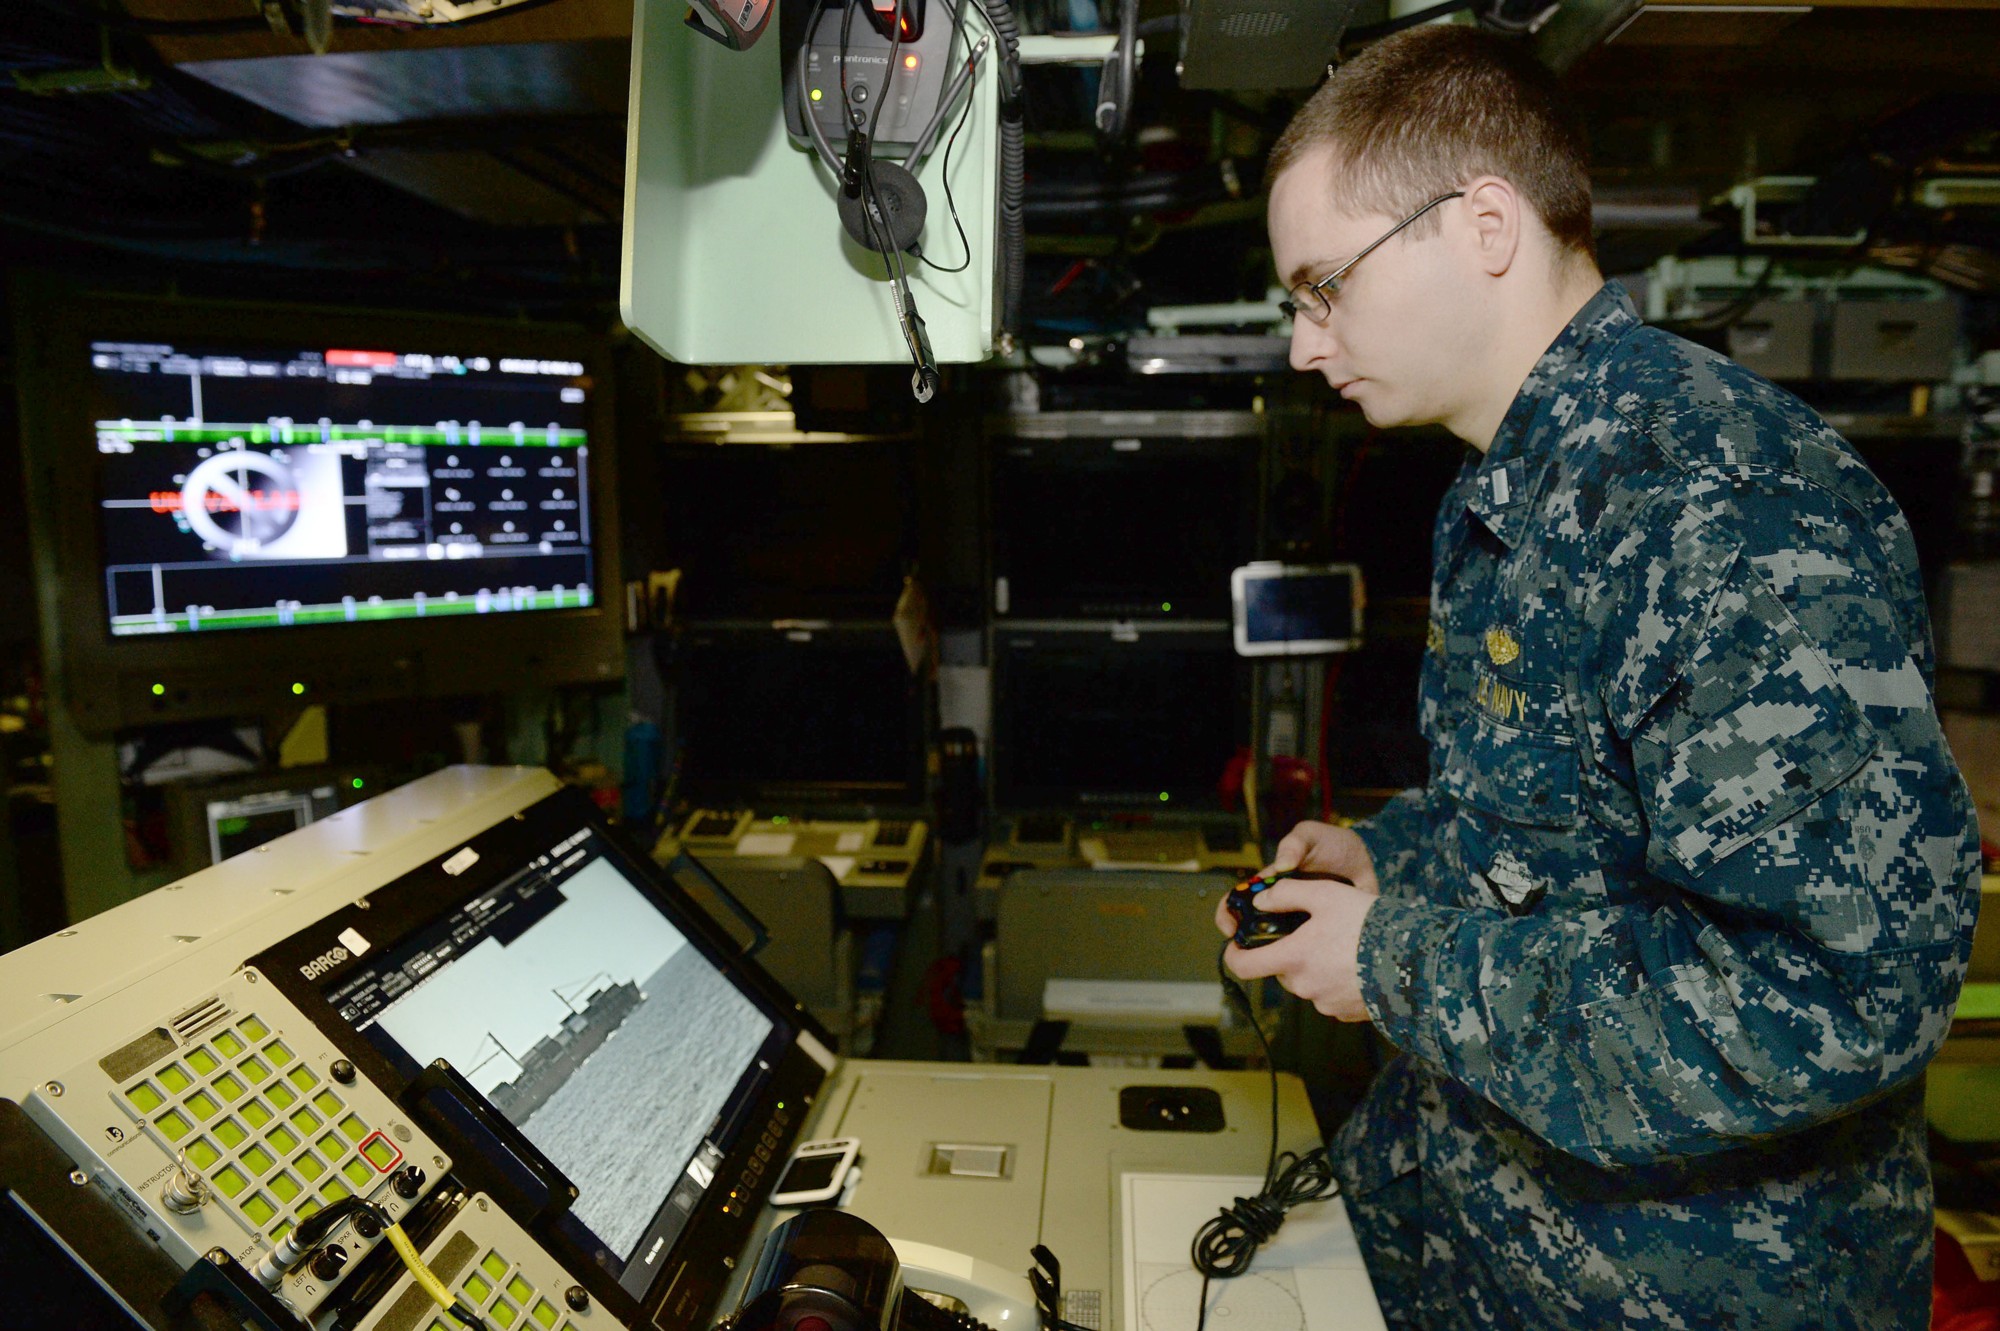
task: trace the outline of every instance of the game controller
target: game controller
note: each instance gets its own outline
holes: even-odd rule
[[[1263,911],[1255,904],[1255,897],[1273,884],[1293,875],[1297,870],[1283,870],[1255,876],[1241,883],[1228,894],[1227,905],[1238,921],[1233,940],[1239,947],[1247,949],[1264,946],[1292,933],[1311,917],[1307,911]]]

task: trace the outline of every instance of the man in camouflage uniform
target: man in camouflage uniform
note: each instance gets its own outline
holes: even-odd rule
[[[1850,446],[1799,400],[1723,359],[1639,321],[1630,300],[1544,221],[1555,211],[1509,179],[1507,147],[1410,183],[1401,207],[1371,207],[1368,191],[1424,152],[1380,107],[1423,102],[1445,133],[1478,138],[1479,105],[1501,103],[1509,127],[1546,109],[1545,75],[1468,29],[1423,29],[1374,47],[1317,94],[1274,155],[1271,224],[1278,269],[1294,287],[1294,365],[1323,372],[1378,425],[1441,421],[1475,447],[1438,512],[1420,721],[1430,749],[1430,779],[1352,831],[1305,823],[1281,843],[1277,864],[1347,880],[1281,882],[1260,902],[1313,915],[1289,939],[1228,957],[1243,977],[1273,976],[1331,1016],[1372,1022],[1400,1051],[1335,1140],[1333,1155],[1386,1318],[1395,1327],[1889,1329],[1927,1325],[1932,1221],[1920,1072],[1946,1033],[1969,951],[1978,891],[1976,824],[1931,705],[1931,635],[1908,523]],[[1407,233],[1329,282],[1378,232],[1439,193],[1437,226]],[[1425,338],[1462,340],[1434,365],[1399,352]],[[1517,174],[1557,151],[1581,152],[1552,129]],[[1472,93],[1425,87],[1441,77],[1474,82]],[[1388,130],[1369,138],[1370,97]]]

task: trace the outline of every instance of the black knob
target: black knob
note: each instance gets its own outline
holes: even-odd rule
[[[313,1276],[324,1282],[331,1282],[339,1277],[350,1257],[345,1248],[338,1244],[330,1244],[320,1250],[311,1261],[309,1268]]]
[[[348,1060],[343,1058],[334,1060],[329,1068],[329,1074],[334,1081],[343,1085],[351,1085],[355,1082],[357,1075],[354,1065]]]
[[[583,1312],[589,1307],[590,1299],[588,1292],[579,1285],[572,1285],[564,1292],[564,1300],[570,1310],[577,1312]]]
[[[416,1165],[410,1165],[396,1173],[392,1178],[391,1187],[396,1196],[407,1201],[417,1199],[427,1179],[426,1172]]]
[[[356,1233],[365,1240],[372,1240],[380,1236],[384,1230],[384,1224],[372,1209],[364,1209],[356,1214],[353,1224]]]

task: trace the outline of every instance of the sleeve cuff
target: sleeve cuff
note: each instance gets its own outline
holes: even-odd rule
[[[1358,976],[1364,1003],[1375,1025],[1387,1041],[1438,1068],[1446,1063],[1433,1018],[1432,992],[1438,958],[1443,956],[1460,912],[1405,898],[1379,897],[1367,913],[1358,942]]]

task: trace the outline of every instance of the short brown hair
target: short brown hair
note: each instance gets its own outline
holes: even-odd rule
[[[1402,216],[1484,174],[1505,178],[1521,191],[1560,246],[1594,259],[1595,252],[1586,143],[1551,73],[1519,45],[1471,27],[1434,25],[1415,28],[1379,40],[1340,67],[1294,116],[1272,150],[1266,173],[1267,186],[1305,154],[1322,146],[1332,148],[1341,166],[1342,211]],[[1417,228],[1437,226],[1432,215],[1418,221]]]

